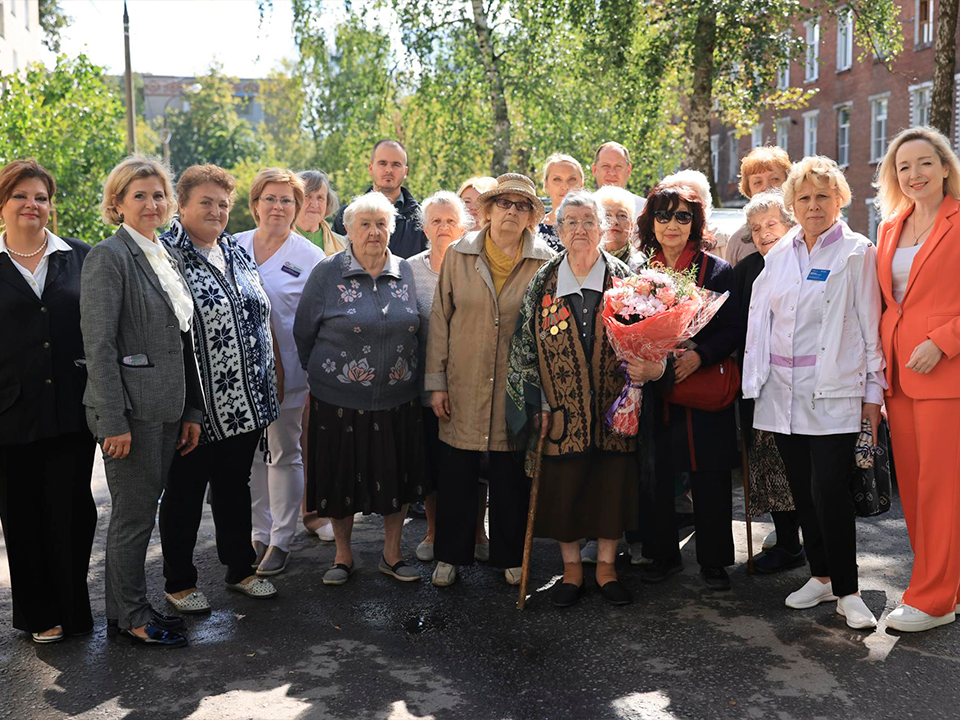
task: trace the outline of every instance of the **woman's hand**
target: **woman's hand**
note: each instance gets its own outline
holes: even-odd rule
[[[881,406],[879,404],[863,402],[861,418],[869,421],[872,433],[872,444],[876,445],[879,427]]]
[[[541,411],[540,416],[540,431],[539,438],[544,439],[549,431],[551,422],[552,415],[550,411]]]
[[[103,452],[113,459],[123,459],[128,456],[131,448],[132,440],[131,432],[128,432],[121,435],[105,438],[102,446]]]
[[[943,354],[942,350],[937,346],[933,340],[929,339],[917,345],[905,367],[918,373],[926,374],[932,371],[941,358]]]
[[[451,412],[448,392],[444,391],[434,391],[431,395],[430,405],[438,419],[449,421]]]
[[[640,384],[659,379],[663,375],[665,368],[665,362],[648,361],[641,359],[627,360],[627,369],[631,382]]]
[[[675,383],[679,383],[683,381],[701,367],[702,361],[700,354],[693,350],[688,350],[678,357],[674,364],[675,378]]]
[[[193,422],[183,422],[181,434],[176,448],[181,450],[179,455],[184,456],[197,447],[201,431],[200,424]]]

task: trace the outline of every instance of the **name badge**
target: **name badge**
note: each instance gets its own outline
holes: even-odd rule
[[[827,269],[817,269],[815,268],[810,270],[807,279],[811,281],[825,281],[828,277],[831,271]]]
[[[281,269],[284,272],[294,277],[298,277],[302,274],[303,270],[289,262],[285,262]]]

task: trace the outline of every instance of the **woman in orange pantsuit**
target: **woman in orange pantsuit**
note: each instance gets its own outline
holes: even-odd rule
[[[900,605],[887,617],[887,627],[902,631],[921,631],[953,622],[960,602],[960,277],[960,162],[944,136],[930,128],[913,128],[902,131],[891,143],[877,174],[878,201],[885,219],[878,231],[878,275],[884,303],[881,330],[888,387],[886,401],[901,501],[915,557],[911,579]]]

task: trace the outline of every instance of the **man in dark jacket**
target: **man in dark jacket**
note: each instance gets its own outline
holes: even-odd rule
[[[379,140],[374,146],[369,170],[373,185],[364,192],[375,190],[383,194],[393,202],[397,210],[396,226],[389,242],[390,251],[399,257],[408,258],[425,250],[427,246],[427,240],[420,225],[419,204],[402,184],[408,173],[407,155],[401,143],[395,140]],[[344,206],[339,211],[333,225],[334,232],[346,235],[346,230],[343,222]]]

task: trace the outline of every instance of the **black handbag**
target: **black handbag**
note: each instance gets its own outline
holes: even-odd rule
[[[856,447],[856,459],[851,470],[850,481],[856,514],[860,517],[873,517],[887,512],[890,508],[893,485],[895,481],[895,467],[893,461],[888,424],[886,418],[881,417],[876,443],[871,445],[870,440],[872,434],[868,424],[865,420]]]

